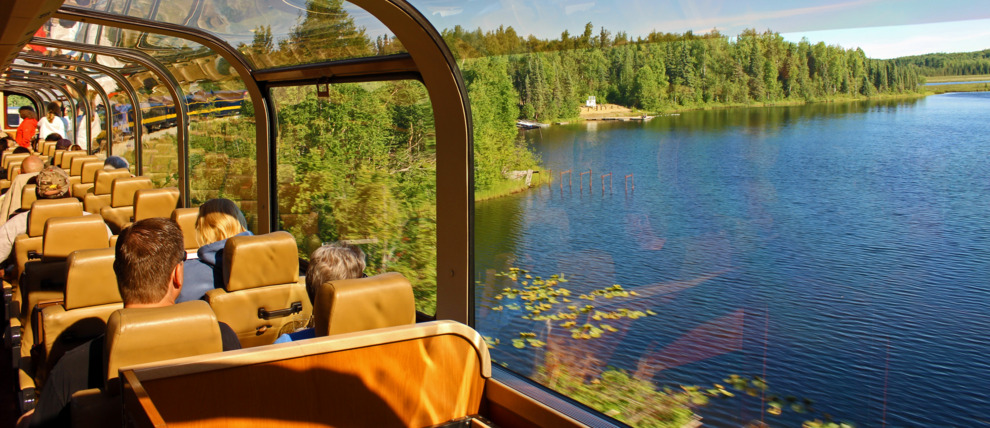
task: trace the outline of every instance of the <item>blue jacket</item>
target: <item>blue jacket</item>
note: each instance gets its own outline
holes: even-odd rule
[[[197,252],[198,259],[188,260],[184,263],[184,282],[176,303],[201,299],[209,290],[223,286],[223,251],[227,240],[222,240],[200,247]],[[248,236],[253,235],[249,230],[234,236]]]

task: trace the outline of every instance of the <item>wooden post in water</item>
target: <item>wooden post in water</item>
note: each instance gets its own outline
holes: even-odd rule
[[[562,193],[563,189],[563,183],[562,178],[564,174],[568,174],[568,181],[569,189],[570,189],[572,185],[571,180],[571,170],[568,170],[560,172],[560,181],[561,179],[560,186],[560,190]]]
[[[583,176],[586,174],[590,175],[589,176],[589,193],[591,193],[592,187],[592,171],[590,168],[589,171],[580,173],[579,176],[579,190],[582,194],[583,192]]]
[[[631,190],[635,190],[634,178],[634,174],[629,174],[625,176],[625,192],[629,194],[630,188],[630,182],[632,182]]]
[[[604,179],[607,175],[608,177],[610,182],[609,187],[609,192],[611,195],[612,191],[612,174],[610,171],[609,173],[601,175],[601,181],[602,195],[604,195]]]

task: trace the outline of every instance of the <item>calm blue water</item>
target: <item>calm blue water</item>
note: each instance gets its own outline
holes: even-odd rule
[[[990,83],[990,80],[980,80],[978,81],[961,81],[939,82],[930,82],[925,84],[925,86],[948,85],[962,84],[975,83]]]
[[[773,393],[814,400],[814,413],[800,414],[787,410],[780,416],[762,415],[760,400],[744,396],[720,401],[697,411],[710,426],[738,426],[761,418],[772,426],[794,426],[827,413],[860,426],[990,426],[990,120],[990,93],[943,94],[910,101],[692,112],[642,123],[595,123],[561,126],[523,133],[556,177],[561,170],[573,169],[571,187],[558,181],[528,192],[476,205],[477,329],[503,341],[491,351],[494,359],[523,374],[533,374],[543,360],[542,350],[517,350],[508,343],[521,331],[544,333],[543,324],[520,320],[518,311],[491,312],[494,294],[507,283],[492,273],[514,265],[545,277],[558,272],[571,279],[567,286],[579,291],[619,284],[640,291],[640,297],[622,305],[655,311],[658,315],[614,324],[621,332],[593,341],[557,340],[555,350],[575,355],[573,363],[618,367],[662,385],[719,383],[730,374],[765,376]],[[600,175],[612,172],[612,189],[602,192]],[[579,172],[592,169],[591,192],[585,174],[579,191]],[[636,190],[625,190],[624,177],[632,173]]]

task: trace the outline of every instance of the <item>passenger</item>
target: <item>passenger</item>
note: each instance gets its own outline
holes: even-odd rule
[[[31,153],[31,150],[28,148],[19,146],[15,148],[12,153],[14,154],[27,153]]]
[[[104,170],[124,169],[128,169],[129,167],[127,160],[119,156],[111,156],[106,159],[104,165]]]
[[[37,199],[58,199],[71,197],[68,175],[65,171],[57,167],[49,166],[41,171],[35,178],[37,184],[36,193]],[[29,212],[23,212],[12,217],[0,227],[0,260],[7,260],[11,255],[14,241],[18,235],[27,233]],[[109,238],[111,229],[107,228]],[[87,211],[82,215],[91,215]]]
[[[11,215],[21,208],[21,199],[23,187],[45,167],[44,163],[39,156],[32,155],[24,159],[21,164],[21,172],[13,181],[9,190],[2,197],[0,203],[0,225],[3,225]]]
[[[68,150],[71,151],[79,151],[84,149],[80,146],[81,145],[76,144],[74,144],[70,146]],[[70,140],[66,140],[64,141],[68,141],[72,142]]]
[[[333,243],[322,246],[312,253],[306,275],[306,287],[311,303],[315,304],[315,300],[318,287],[324,283],[337,280],[362,278],[366,263],[365,254],[358,246],[341,243]],[[312,325],[294,332],[281,335],[274,343],[285,343],[297,340],[306,339],[315,337],[315,330]]]
[[[183,287],[183,261],[185,257],[182,232],[173,220],[161,218],[152,218],[139,221],[122,231],[117,242],[113,267],[125,308],[151,308],[174,305]],[[32,427],[55,426],[68,426],[71,419],[69,402],[73,393],[81,390],[103,387],[105,358],[104,354],[105,336],[101,336],[67,352],[55,365],[43,389],[30,423]],[[235,332],[222,321],[219,325],[224,351],[241,348]]]
[[[47,138],[46,137],[46,141],[53,136],[58,137],[55,141],[57,141],[55,148],[57,150],[70,150],[72,144],[71,140],[65,139],[55,133]]]
[[[33,108],[29,106],[23,106],[19,108],[19,113],[21,120],[16,132],[15,139],[20,147],[26,148],[30,148],[31,142],[35,137],[37,133],[38,123],[37,116]]]
[[[85,122],[87,117],[83,108],[80,106],[78,109],[78,114],[76,118],[76,143],[88,150],[90,147],[90,143],[89,132],[91,131],[93,135],[97,135],[101,133],[102,129],[98,115],[94,113],[92,116],[89,130],[86,129]]]
[[[243,214],[234,202],[226,199],[212,199],[200,206],[198,217],[196,221],[196,233],[197,243],[201,246],[197,252],[198,259],[187,260],[185,268],[185,280],[186,284],[176,302],[182,302],[201,299],[208,291],[223,285],[223,251],[227,239],[234,236],[252,235],[247,229],[247,224]]]
[[[46,115],[38,121],[39,130],[39,134],[46,137],[52,134],[57,134],[61,136],[67,136],[65,127],[61,119],[60,108],[58,104],[54,102],[47,103]]]

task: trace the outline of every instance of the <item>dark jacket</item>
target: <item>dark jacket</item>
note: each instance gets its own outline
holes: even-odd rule
[[[227,240],[221,240],[201,247],[197,252],[198,259],[187,260],[184,265],[184,282],[176,303],[201,299],[211,289],[223,287],[223,250]],[[249,230],[234,236],[248,236],[253,235]]]

